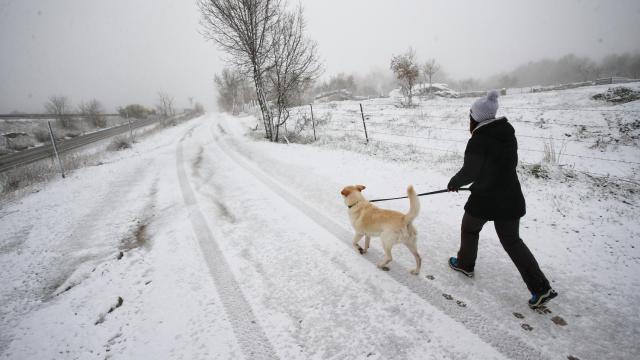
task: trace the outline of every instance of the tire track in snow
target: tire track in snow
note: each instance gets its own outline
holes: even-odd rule
[[[392,271],[381,274],[386,274],[453,319],[461,323],[469,330],[505,356],[514,359],[533,360],[550,358],[546,354],[524,342],[516,336],[504,330],[502,326],[493,322],[486,316],[467,307],[461,308],[454,302],[443,298],[441,290],[415,276],[410,276],[407,268],[396,262]],[[318,224],[346,245],[352,251],[351,243],[352,233],[316,209],[294,195],[276,180],[252,163],[249,156],[241,152],[228,135],[224,134],[219,137],[214,133],[213,126],[211,132],[215,142],[224,154],[249,173],[262,182],[275,193],[313,221]],[[370,248],[369,252],[375,256],[365,258],[376,266],[375,259],[382,258],[382,253],[378,250]],[[226,143],[226,147],[215,140],[223,138]]]
[[[201,248],[208,268],[233,329],[240,348],[247,359],[278,359],[276,353],[256,318],[239,285],[231,272],[230,268],[215,239],[198,205],[196,197],[187,177],[183,156],[183,140],[195,130],[195,125],[178,141],[176,156],[176,165],[180,187],[192,226],[195,235]]]

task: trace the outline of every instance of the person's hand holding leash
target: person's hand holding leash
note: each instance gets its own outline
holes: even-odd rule
[[[447,186],[447,190],[450,192],[458,192],[460,188],[452,184],[451,180]]]

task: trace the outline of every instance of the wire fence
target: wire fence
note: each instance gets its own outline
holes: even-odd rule
[[[418,108],[402,108],[392,104],[371,104],[370,110],[361,104],[351,102],[339,107],[333,103],[312,105],[317,117],[320,114],[340,117],[338,121],[333,120],[326,124],[318,127],[319,131],[340,134],[362,135],[367,143],[371,141],[392,145],[411,146],[421,149],[462,155],[462,144],[467,144],[469,137],[469,129],[420,123],[431,118],[464,121],[462,116],[423,113],[422,108],[436,108],[443,112],[443,106],[422,105]],[[635,173],[635,169],[640,163],[633,158],[614,158],[564,151],[566,144],[571,143],[584,147],[584,151],[596,151],[597,146],[614,146],[632,151],[637,150],[640,157],[640,148],[637,143],[637,135],[630,143],[622,144],[616,142],[611,133],[598,135],[588,134],[593,138],[577,139],[574,134],[565,133],[566,137],[517,134],[519,138],[542,140],[545,149],[537,149],[526,146],[519,147],[520,151],[548,156],[550,151],[556,151],[558,157],[586,160],[591,165],[589,169],[576,169],[577,171],[594,176],[615,178],[637,184],[635,179],[607,174],[591,170],[603,168],[598,163],[631,166],[631,169],[621,169],[627,173]],[[611,113],[630,114],[640,114],[640,110],[630,109],[560,108],[538,108],[509,106],[502,109],[525,110],[534,110],[538,112],[557,111],[588,112],[602,112],[604,117]],[[612,130],[611,125],[584,124],[550,121],[531,121],[518,119],[510,120],[513,124],[534,125],[538,130],[543,125],[558,125],[572,127],[580,133],[586,129]],[[431,145],[424,142],[459,144],[459,148],[449,149]],[[640,121],[635,115],[631,115],[632,124],[638,125],[635,129],[640,128]],[[466,113],[469,109],[458,106],[453,110]],[[611,138],[609,143],[599,144],[603,136]],[[553,150],[553,141],[560,142],[560,148]],[[407,122],[399,122],[402,117]],[[453,136],[458,134],[465,137]],[[438,136],[442,134],[452,136]],[[552,149],[547,149],[550,144]],[[435,136],[432,132],[438,132]],[[316,127],[314,122],[314,132]]]

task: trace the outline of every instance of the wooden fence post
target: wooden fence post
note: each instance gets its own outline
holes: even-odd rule
[[[362,117],[363,125],[365,133],[365,134],[366,139],[367,145],[369,141],[368,136],[365,119],[365,116],[364,116],[362,104],[360,102],[360,108]]]
[[[313,109],[312,104],[310,104],[311,114],[312,125],[313,127],[314,141],[316,141],[317,140],[316,135],[315,123],[314,118]]]

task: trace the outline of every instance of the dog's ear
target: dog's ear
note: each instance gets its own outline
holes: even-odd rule
[[[341,194],[346,197],[347,196],[350,194],[350,190],[346,189],[348,188],[343,188],[345,189],[342,189]]]
[[[361,191],[365,189],[366,187],[362,185],[356,185],[356,189],[357,187],[358,191]]]

